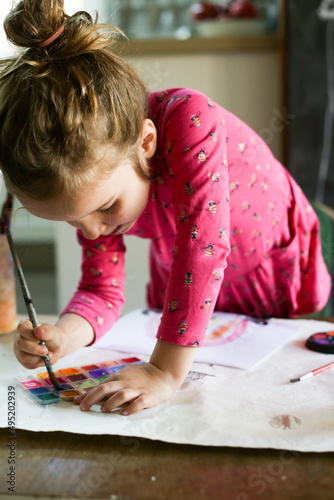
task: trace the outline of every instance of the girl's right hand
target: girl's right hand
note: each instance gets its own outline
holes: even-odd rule
[[[54,325],[45,323],[33,329],[32,323],[28,320],[19,323],[17,327],[17,332],[14,341],[14,352],[18,360],[25,368],[32,369],[39,367],[44,366],[42,356],[48,354],[52,364],[56,363],[66,352],[66,346],[68,342],[68,338],[61,329]],[[45,341],[45,346],[39,344],[40,339]]]

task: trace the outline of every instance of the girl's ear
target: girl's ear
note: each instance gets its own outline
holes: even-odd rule
[[[140,151],[145,158],[147,159],[151,158],[154,154],[156,150],[157,136],[157,132],[154,123],[149,119],[145,119],[142,124],[140,144]]]

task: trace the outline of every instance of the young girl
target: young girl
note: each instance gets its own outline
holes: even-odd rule
[[[179,88],[149,94],[131,67],[114,54],[111,46],[115,29],[94,23],[88,13],[80,12],[70,17],[65,14],[62,0],[24,0],[8,15],[4,25],[8,39],[15,45],[26,48],[19,56],[1,62],[0,89],[0,164],[8,190],[17,197],[27,210],[38,217],[67,222],[76,227],[83,253],[81,282],[71,301],[55,325],[45,324],[34,329],[28,320],[18,325],[14,348],[17,358],[27,369],[43,366],[41,357],[47,350],[53,363],[81,346],[90,345],[110,329],[120,315],[124,299],[124,245],[122,235],[126,233],[151,240],[150,257],[151,280],[147,289],[148,307],[164,309],[156,345],[148,364],[128,366],[76,401],[84,411],[100,401],[104,412],[122,406],[124,415],[157,405],[170,397],[186,377],[214,309],[262,317],[290,317],[319,310],[327,303],[331,285],[321,252],[318,220],[299,187],[257,134],[239,119],[198,91]],[[46,341],[46,348],[38,344],[41,339]]]

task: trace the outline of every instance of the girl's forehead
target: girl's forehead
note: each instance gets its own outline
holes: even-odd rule
[[[33,215],[39,218],[50,220],[59,221],[66,221],[71,219],[71,217],[76,215],[71,206],[67,201],[55,198],[48,200],[37,200],[32,198],[26,197],[18,197],[19,201],[26,210]]]
[[[110,172],[110,176],[96,176],[90,184],[83,187],[79,190],[75,189],[68,196],[61,193],[57,196],[44,200],[39,200],[23,195],[18,197],[21,204],[32,214],[40,218],[57,221],[71,221],[80,219],[102,208],[107,208],[110,203],[121,194],[124,189],[131,183],[131,172],[126,172],[122,169],[117,168]]]
[[[84,189],[82,193],[73,193],[73,196],[67,196],[67,197],[60,195],[48,200],[36,200],[32,198],[24,197],[18,199],[26,210],[37,217],[50,220],[59,221],[68,221],[80,219],[97,210],[105,201],[106,195],[102,192],[91,187],[86,193]]]

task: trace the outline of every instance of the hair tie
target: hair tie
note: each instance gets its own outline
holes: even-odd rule
[[[41,48],[48,46],[50,44],[60,36],[64,30],[64,25],[61,25],[59,29],[50,37],[48,39],[41,43],[36,47]]]

